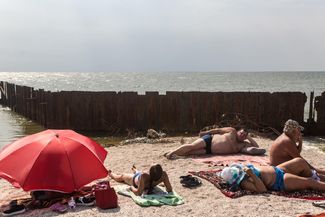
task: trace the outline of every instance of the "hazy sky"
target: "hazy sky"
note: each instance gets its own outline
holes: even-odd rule
[[[325,0],[319,0],[0,0],[0,71],[137,71],[261,71],[284,70],[325,70]]]

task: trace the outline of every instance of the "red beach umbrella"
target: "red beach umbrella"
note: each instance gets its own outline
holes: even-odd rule
[[[8,145],[1,150],[0,155],[0,177],[6,179],[16,187],[21,187],[24,191],[37,190],[52,190],[64,192],[71,192],[77,190],[94,180],[105,177],[109,174],[103,164],[108,152],[96,142],[87,137],[70,130],[46,130],[41,132],[22,138]]]

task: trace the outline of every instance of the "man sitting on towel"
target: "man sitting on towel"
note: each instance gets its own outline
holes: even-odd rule
[[[175,155],[182,156],[190,155],[213,154],[230,154],[241,153],[253,155],[260,155],[265,153],[265,149],[259,148],[259,147],[255,140],[251,138],[246,129],[241,129],[237,131],[231,127],[226,127],[222,128],[217,128],[206,131],[202,131],[198,134],[200,138],[196,140],[190,144],[185,144],[181,146],[175,150],[167,153],[165,155],[167,159],[171,159],[175,157]]]
[[[285,162],[293,159],[298,157],[303,159],[300,154],[302,150],[302,135],[301,131],[304,129],[297,121],[289,119],[286,122],[284,126],[283,133],[275,140],[271,146],[270,151],[270,162],[272,166],[276,166]],[[325,179],[325,169],[317,169],[312,166],[308,164],[313,171],[314,175],[318,175],[323,182]]]

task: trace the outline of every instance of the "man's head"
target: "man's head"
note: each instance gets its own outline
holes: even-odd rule
[[[297,121],[290,119],[288,120],[287,120],[284,126],[283,131],[286,135],[291,136],[293,136],[297,134],[301,134],[299,133],[305,129],[301,126],[299,124]]]
[[[237,141],[242,142],[245,140],[246,140],[248,133],[247,129],[243,128],[242,128],[238,130],[237,133]]]

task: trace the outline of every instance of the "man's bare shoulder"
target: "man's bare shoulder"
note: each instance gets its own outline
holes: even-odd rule
[[[221,128],[215,128],[218,129],[220,131],[222,131],[224,133],[232,133],[236,132],[236,129],[232,127],[225,127]]]
[[[272,146],[274,147],[281,146],[282,148],[285,147],[289,147],[293,145],[294,145],[292,141],[287,135],[283,134],[281,135],[273,142]]]
[[[235,135],[237,132],[235,128],[229,127],[227,128],[225,129],[227,129],[227,133]]]

